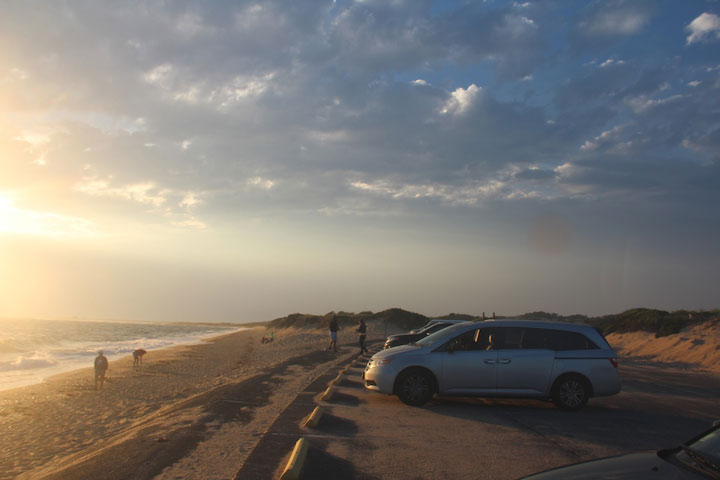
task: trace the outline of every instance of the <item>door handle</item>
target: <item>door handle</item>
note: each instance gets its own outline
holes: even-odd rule
[[[501,359],[503,360],[498,360],[497,363],[503,364],[507,364],[511,363],[511,359]]]
[[[489,365],[499,363],[495,360],[486,359],[485,361],[484,359],[484,363]]]

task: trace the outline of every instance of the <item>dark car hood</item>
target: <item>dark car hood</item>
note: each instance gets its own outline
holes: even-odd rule
[[[654,452],[649,452],[625,455],[590,461],[554,469],[528,476],[523,478],[535,480],[557,480],[561,479],[580,480],[600,479],[617,480],[643,480],[647,479],[662,480],[684,480],[709,478],[692,471],[676,466],[661,458]]]
[[[420,339],[421,335],[415,334],[405,333],[407,334],[397,334],[388,336],[386,341],[390,341],[400,339],[402,340],[416,337]]]

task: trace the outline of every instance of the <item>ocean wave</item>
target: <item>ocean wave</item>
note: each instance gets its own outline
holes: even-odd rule
[[[35,353],[29,356],[21,356],[10,362],[0,362],[0,372],[46,368],[55,366],[59,363],[52,358],[43,354]]]

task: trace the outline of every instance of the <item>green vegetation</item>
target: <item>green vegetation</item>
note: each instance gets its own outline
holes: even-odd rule
[[[329,312],[322,316],[316,315],[295,313],[290,315],[273,320],[267,323],[267,327],[277,329],[290,327],[301,328],[326,329],[330,322],[333,315],[337,315],[338,323],[341,329],[357,325],[361,318],[368,322],[374,322],[378,321],[385,322],[389,325],[394,325],[402,329],[408,330],[419,327],[427,323],[428,318],[423,315],[398,308],[392,308],[381,312],[375,313],[368,311],[358,313],[346,312],[342,311],[338,312]]]
[[[696,311],[679,310],[671,312],[661,310],[644,308],[634,308],[621,313],[599,317],[590,317],[579,314],[565,316],[554,313],[540,311],[509,317],[528,320],[559,321],[573,323],[586,323],[600,328],[604,334],[643,331],[655,333],[656,338],[678,333],[685,327],[719,318],[720,310]],[[394,326],[404,330],[410,330],[422,326],[430,319],[426,316],[398,308],[392,308],[378,313],[367,311],[356,313],[340,311],[317,315],[295,313],[266,323],[267,328],[277,329],[290,327],[316,329],[326,329],[333,315],[337,315],[340,328],[354,327],[362,317],[367,322],[384,322],[389,326]],[[441,318],[465,320],[476,320],[481,317],[457,312],[432,318]],[[496,319],[507,318],[497,314]]]
[[[640,331],[654,332],[657,338],[678,333],[684,328],[691,325],[711,320],[718,315],[719,310],[705,311],[694,311],[680,310],[669,312],[661,310],[642,308],[634,308],[618,314],[591,319],[590,323],[600,328],[604,334]]]
[[[541,311],[537,311],[513,317],[518,319],[529,320],[554,321],[558,321],[572,323],[587,323],[588,319],[587,315],[576,314],[567,316],[563,316],[555,313],[550,313]]]

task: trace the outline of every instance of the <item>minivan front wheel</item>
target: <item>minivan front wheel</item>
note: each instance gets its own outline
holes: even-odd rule
[[[576,375],[569,375],[559,380],[553,390],[552,399],[554,404],[559,408],[565,410],[578,410],[585,406],[589,398],[590,392],[590,387],[586,379]]]
[[[396,387],[396,392],[401,401],[409,405],[416,406],[420,406],[430,401],[434,393],[432,378],[429,373],[419,369],[413,369],[401,373],[397,380]]]

